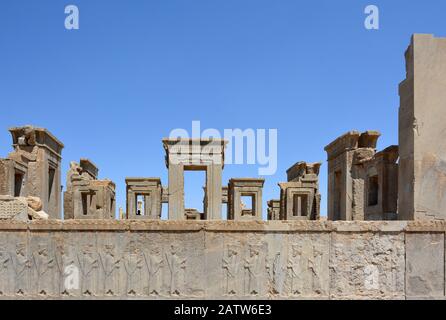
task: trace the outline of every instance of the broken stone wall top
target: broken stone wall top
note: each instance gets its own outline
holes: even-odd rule
[[[377,142],[380,136],[379,131],[367,131],[360,133],[357,131],[350,131],[336,139],[331,143],[325,147],[327,153],[328,163],[328,220],[364,220],[365,216],[364,213],[368,195],[365,191],[369,182],[375,187],[376,185],[375,180],[380,178],[375,175],[370,173],[379,171],[374,167]],[[382,182],[388,180],[387,171],[381,177],[381,191],[382,189]],[[373,191],[373,196],[380,189],[376,187]],[[382,215],[382,211],[376,214]],[[368,164],[371,168],[366,168]],[[371,176],[374,180],[370,180]],[[378,194],[375,198],[379,198]]]
[[[80,161],[80,166],[82,169],[83,173],[89,174],[88,175],[92,178],[90,179],[96,180],[98,176],[99,170],[97,166],[90,160],[85,158],[81,158]]]
[[[353,150],[360,148],[376,149],[377,141],[381,134],[377,131],[368,131],[361,133],[357,131],[351,131],[344,134],[335,140],[325,147],[325,150],[329,156],[328,161],[336,157],[340,154],[346,151]]]
[[[317,180],[322,163],[319,162],[317,163],[298,162],[295,164],[287,170],[287,178],[288,182],[300,181],[301,179],[306,177],[307,175],[311,175],[312,178],[316,178]]]
[[[9,129],[12,137],[14,151],[8,155],[9,163],[7,166],[8,176],[3,178],[7,180],[8,187],[6,191],[8,195],[15,196],[30,196],[37,197],[43,202],[43,210],[47,213],[54,219],[59,219],[61,212],[61,201],[60,197],[61,183],[61,153],[64,145],[46,129],[35,127],[29,125],[22,127],[16,127]],[[4,172],[6,162],[2,162]]]
[[[63,143],[58,140],[51,132],[44,128],[35,127],[29,125],[22,127],[14,127],[9,129],[12,136],[13,142],[13,146],[16,150],[17,148],[21,149],[25,146],[31,146],[35,145],[47,148],[51,152],[60,157],[62,150],[64,147]]]

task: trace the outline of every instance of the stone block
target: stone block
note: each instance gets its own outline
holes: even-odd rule
[[[340,232],[331,234],[330,263],[330,282],[331,298],[336,299],[399,299],[404,298],[405,255],[404,240],[404,233],[395,234],[391,233],[386,234],[367,232],[363,233],[351,232]]]
[[[444,233],[407,233],[406,237],[406,284],[407,296],[416,297],[444,297],[445,283],[445,256]]]

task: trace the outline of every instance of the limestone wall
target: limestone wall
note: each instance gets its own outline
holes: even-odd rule
[[[0,298],[91,298],[97,296],[101,298],[188,298],[192,299],[215,298],[309,299],[428,298],[445,298],[445,240],[446,222],[337,222],[305,221],[287,222],[281,221],[263,222],[189,221],[58,221],[30,221],[29,223],[0,220]]]

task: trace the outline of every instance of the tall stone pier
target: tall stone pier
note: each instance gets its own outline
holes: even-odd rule
[[[398,215],[400,220],[427,219],[446,219],[446,38],[436,38],[432,35],[415,34],[406,53],[406,78],[400,85],[399,90],[400,98],[399,121],[399,183],[398,192],[399,210]]]

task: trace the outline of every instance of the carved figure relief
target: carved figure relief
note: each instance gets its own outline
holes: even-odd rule
[[[69,296],[74,294],[80,287],[80,278],[79,269],[76,265],[75,258],[73,254],[74,250],[71,245],[66,248],[61,244],[56,245],[56,251],[55,260],[57,265],[58,275],[58,289],[60,294],[64,296]]]
[[[293,295],[297,295],[302,293],[303,282],[302,265],[303,259],[302,255],[303,253],[300,245],[294,244],[291,247],[291,251],[288,258],[287,265],[287,281],[289,292],[289,294]]]
[[[260,245],[253,244],[249,246],[248,256],[245,260],[244,268],[245,270],[245,294],[252,295],[258,295],[260,291],[259,283],[263,280],[260,252]]]
[[[135,241],[129,241],[128,247],[124,256],[124,266],[126,273],[126,295],[142,295],[143,291],[143,281],[142,277],[144,264],[144,257],[141,251],[138,247]]]
[[[0,245],[0,296],[3,296],[8,294],[10,290],[10,283],[9,266],[11,265],[11,261],[10,256],[6,248],[6,246]]]
[[[273,258],[267,260],[266,265],[267,273],[270,286],[270,293],[274,295],[280,294],[281,290],[280,286],[281,264],[281,253],[277,252],[274,256]]]
[[[148,283],[148,287],[149,295],[159,295],[161,290],[162,280],[162,271],[164,264],[163,258],[159,248],[157,247],[153,247],[148,255],[144,255],[145,262],[147,267],[149,276]],[[172,289],[172,283],[171,286],[171,292],[175,292]],[[179,257],[175,256],[177,257],[171,259],[174,260]],[[172,263],[176,266],[176,262]],[[168,267],[172,270],[170,266]]]
[[[24,295],[27,293],[28,287],[29,269],[30,271],[31,264],[26,252],[26,247],[25,243],[18,243],[16,246],[16,251],[13,260],[15,275],[15,283],[14,288],[15,294],[20,295]]]
[[[56,264],[54,258],[49,255],[48,245],[44,243],[39,243],[37,250],[33,252],[32,257],[35,268],[36,274],[36,282],[37,294],[42,295],[52,295],[54,292],[54,268]]]
[[[83,245],[82,252],[78,256],[79,264],[81,271],[82,276],[81,287],[81,292],[83,295],[90,296],[94,295],[97,291],[97,287],[96,283],[98,270],[99,266],[99,259],[97,254],[94,250],[93,245],[89,244]]]
[[[237,288],[238,284],[238,276],[240,264],[240,260],[238,255],[239,249],[236,245],[227,245],[227,251],[226,255],[223,259],[223,267],[225,275],[225,294],[230,295],[236,295],[238,292]]]
[[[179,256],[179,248],[175,245],[171,245],[170,252],[166,254],[166,259],[167,263],[170,273],[170,278],[169,295],[180,295],[182,292],[183,283],[182,282],[182,276],[184,275],[186,267],[186,259]]]
[[[322,281],[321,277],[323,264],[323,253],[322,249],[317,246],[313,246],[313,259],[310,259],[309,262],[308,266],[311,272],[312,280],[312,285],[313,293],[322,294],[323,287],[322,285]]]
[[[104,253],[99,255],[99,257],[104,274],[104,288],[103,288],[105,295],[111,295],[111,296],[119,294],[119,275],[120,263],[121,259],[117,256],[116,252],[115,245],[111,244],[106,244],[104,247]]]

